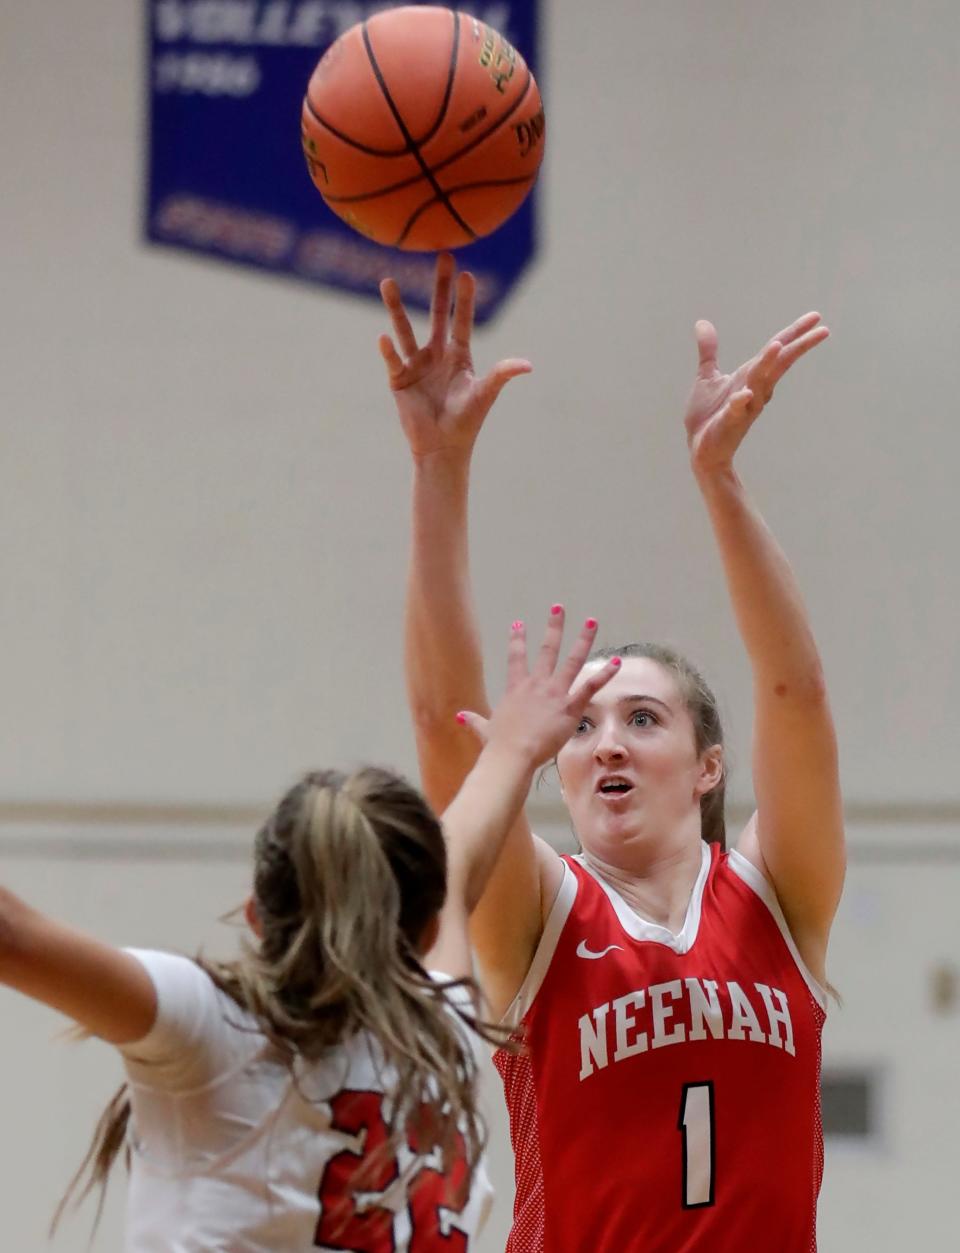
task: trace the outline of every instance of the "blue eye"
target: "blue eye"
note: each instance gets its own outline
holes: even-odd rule
[[[589,721],[585,719],[581,719],[574,732],[574,735],[580,735],[585,734],[590,725]]]
[[[631,716],[631,721],[634,725],[645,726],[658,723],[656,717],[648,710],[641,709],[635,711]],[[644,718],[643,722],[637,721]]]

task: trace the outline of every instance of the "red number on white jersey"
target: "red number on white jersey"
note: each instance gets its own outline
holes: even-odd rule
[[[376,1202],[401,1177],[396,1157],[383,1151],[388,1141],[388,1130],[383,1114],[383,1092],[344,1090],[331,1101],[332,1129],[358,1138],[359,1150],[346,1149],[329,1160],[318,1191],[321,1211],[315,1233],[314,1246],[350,1253],[396,1253],[395,1223],[399,1221],[392,1210]],[[419,1166],[409,1184],[407,1194],[411,1231],[408,1253],[468,1253],[468,1235],[453,1225],[468,1200],[468,1165],[462,1136],[457,1134],[452,1168],[447,1175],[426,1165]],[[427,1130],[432,1112],[426,1107],[408,1127],[408,1144],[412,1153],[425,1158],[434,1147]]]
[[[371,1193],[381,1193],[398,1178],[399,1173],[395,1157],[382,1151],[389,1139],[382,1112],[383,1093],[345,1090],[331,1100],[333,1129],[361,1138],[362,1147],[359,1154],[348,1149],[334,1156],[327,1164],[319,1189],[320,1215],[314,1238],[314,1246],[359,1253],[394,1253],[393,1213],[371,1201],[361,1209],[357,1203],[361,1195],[367,1199]],[[362,1173],[357,1177],[362,1160]]]

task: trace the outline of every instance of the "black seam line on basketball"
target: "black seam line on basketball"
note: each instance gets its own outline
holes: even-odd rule
[[[454,21],[453,37],[447,83],[439,115],[433,126],[419,142],[421,146],[429,142],[436,134],[440,128],[446,116],[451,98],[457,65],[460,35],[460,12],[456,11],[452,14]]]
[[[493,121],[489,128],[477,136],[466,145],[449,156],[432,168],[434,173],[440,172],[469,152],[496,130],[519,108],[528,92],[532,81],[532,75],[528,69],[528,77],[523,91],[517,101],[503,114]],[[350,196],[338,196],[324,195],[324,199],[330,202],[351,203],[373,199],[413,185],[423,179],[424,174],[418,174],[372,192],[362,193]],[[398,155],[406,155],[406,151]]]
[[[446,88],[439,115],[432,127],[419,143],[423,144],[429,142],[437,133],[446,115],[452,94],[459,48],[460,30],[459,12],[454,14],[454,27],[450,63]],[[408,155],[408,148],[383,150],[364,145],[348,136],[321,117],[312,103],[308,91],[304,97],[304,103],[314,120],[341,140],[357,150],[370,155],[385,157],[398,157]],[[412,182],[421,176],[415,176]]]
[[[469,143],[446,158],[433,168],[435,172],[439,172],[458,159],[474,149],[511,117],[521,105],[529,91],[532,81],[532,75],[528,67],[526,81],[522,91],[516,100],[506,112],[498,116],[487,129],[476,136]]]
[[[408,148],[390,149],[378,149],[363,144],[353,139],[339,130],[321,116],[317,111],[310,100],[309,95],[305,95],[303,103],[315,121],[347,145],[363,153],[379,157],[400,157],[408,155]]]
[[[526,174],[521,178],[488,178],[478,183],[460,183],[457,187],[447,187],[447,195],[452,196],[462,191],[476,191],[483,187],[516,187],[518,183],[532,183],[537,176],[533,174]],[[418,218],[439,201],[435,195],[416,208],[407,220],[396,246],[404,241]]]
[[[408,144],[409,150],[420,166],[425,176],[448,211],[457,223],[473,239],[477,238],[475,233],[450,204],[430,168],[424,160],[391,96],[374,54],[368,31],[368,24],[365,20],[362,26],[363,41],[373,70],[385,99],[394,116],[396,122]]]
[[[446,195],[451,195],[460,191],[487,187],[512,185],[534,181],[537,176],[537,171],[528,175],[519,176],[512,178],[483,180],[473,183],[455,185],[445,188]],[[424,180],[418,175],[415,179],[370,193],[366,193],[352,197],[337,197],[324,194],[324,200],[333,203],[353,203],[357,201],[369,200],[417,182]],[[437,203],[437,197],[432,197],[428,203]]]
[[[531,182],[536,178],[536,174],[511,179],[489,180],[447,188],[448,195],[466,191],[498,186],[507,186]],[[438,199],[433,197],[417,208],[408,220],[399,238],[393,246],[397,246],[405,240],[416,220],[428,209],[438,203]]]

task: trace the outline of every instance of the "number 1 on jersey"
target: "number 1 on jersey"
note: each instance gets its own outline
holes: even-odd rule
[[[710,1206],[714,1204],[715,1144],[714,1117],[714,1094],[712,1081],[684,1084],[677,1127],[682,1137],[682,1208],[687,1209]]]

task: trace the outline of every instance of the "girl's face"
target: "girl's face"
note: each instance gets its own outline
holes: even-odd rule
[[[721,781],[722,749],[717,745],[698,755],[694,725],[672,673],[650,658],[626,656],[618,673],[592,700],[574,734],[557,755],[557,765],[565,800],[582,846],[603,860],[616,864],[627,841],[647,841],[673,837],[687,828],[699,837],[700,797]]]

